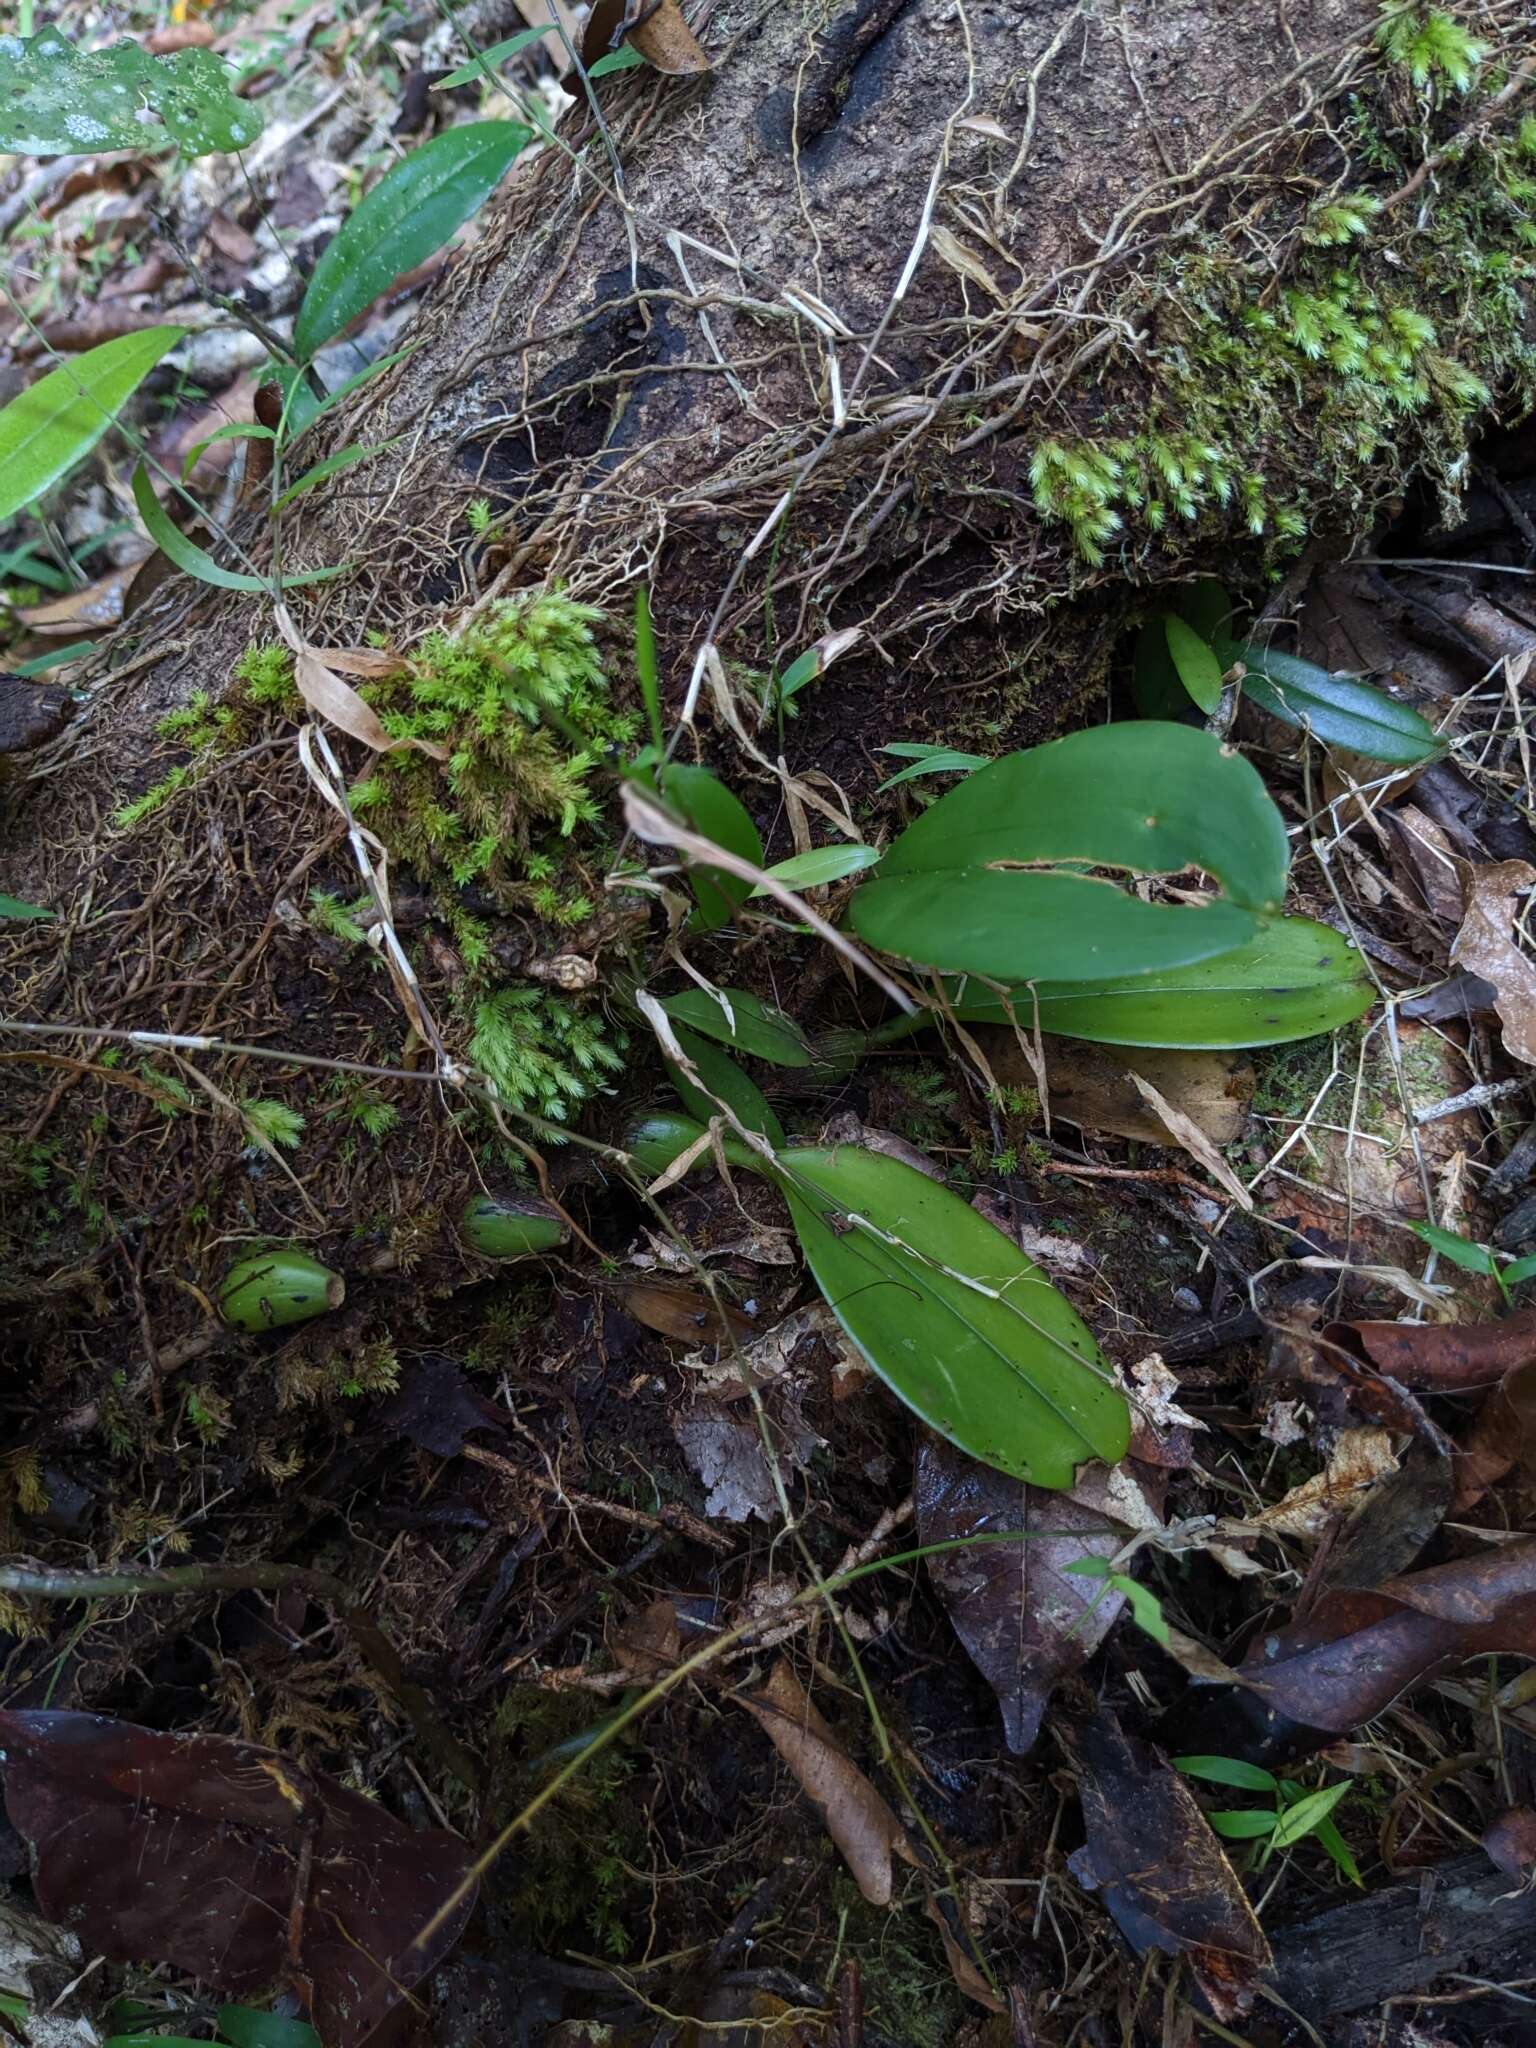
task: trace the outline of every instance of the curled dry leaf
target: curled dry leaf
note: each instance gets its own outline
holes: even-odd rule
[[[1335,1442],[1324,1470],[1294,1487],[1282,1499],[1252,1518],[1256,1525],[1273,1533],[1314,1540],[1359,1506],[1370,1491],[1399,1468],[1390,1433],[1383,1429],[1369,1427],[1344,1430]]]
[[[1526,1539],[1386,1582],[1374,1590],[1344,1590],[1325,1595],[1302,1622],[1263,1636],[1240,1673],[1244,1690],[1224,1689],[1206,1699],[1180,1727],[1180,1747],[1203,1752],[1245,1755],[1267,1761],[1308,1753],[1370,1720],[1410,1688],[1468,1659],[1486,1654],[1536,1655],[1536,1539]]]
[[[413,746],[439,762],[448,759],[448,748],[426,739],[396,740],[387,733],[375,710],[329,664],[329,655],[306,642],[299,634],[285,605],[278,603],[273,612],[279,632],[294,655],[294,682],[312,712],[377,752],[389,752],[401,746]]]
[[[1509,1808],[1492,1822],[1481,1837],[1481,1845],[1496,1866],[1520,1882],[1527,1882],[1536,1872],[1536,1810],[1528,1806]]]
[[[1160,1095],[1192,1120],[1218,1148],[1236,1142],[1245,1132],[1254,1084],[1252,1064],[1242,1053],[1151,1048],[1128,1051],[1070,1037],[1047,1036],[1043,1043],[1050,1114],[1078,1127],[1168,1147],[1170,1129],[1127,1072],[1129,1060]],[[1028,1087],[1037,1086],[1028,1055],[1012,1028],[978,1025],[974,1033],[1000,1082]],[[1027,1034],[1031,1019],[1027,1000],[1019,1004],[1019,1028]]]
[[[1087,1723],[1066,1723],[1059,1732],[1077,1767],[1086,1843],[1068,1858],[1072,1873],[1086,1890],[1097,1892],[1138,1956],[1154,1949],[1187,1956],[1195,1979],[1217,2017],[1228,2022],[1249,2008],[1261,1975],[1271,1964],[1269,1945],[1237,1877],[1185,1779],[1146,1745],[1126,1736],[1113,1713],[1105,1707]]]
[[[1476,1504],[1493,1485],[1517,1468],[1529,1471],[1536,1460],[1536,1359],[1512,1368],[1501,1383],[1488,1393],[1454,1457],[1455,1486],[1451,1506],[1457,1514]]]
[[[1378,1372],[1420,1393],[1452,1393],[1498,1384],[1511,1370],[1536,1360],[1536,1310],[1522,1310],[1490,1324],[1418,1324],[1382,1321],[1335,1322],[1326,1326],[1322,1338],[1365,1358]]]
[[[80,1712],[0,1712],[5,1810],[31,1850],[35,1894],[46,1917],[72,1927],[87,1951],[125,1962],[174,1964],[235,1997],[260,1997],[286,1976],[300,1993],[327,2048],[355,2048],[452,1948],[474,1904],[472,1885],[432,1939],[417,1946],[417,1936],[466,1879],[472,1861],[462,1840],[445,1830],[412,1831],[373,1802],[266,1749],[217,1736],[163,1732]]]
[[[1521,950],[1517,940],[1522,896],[1536,885],[1536,869],[1516,859],[1485,866],[1462,866],[1463,920],[1451,947],[1451,962],[1493,984],[1505,1048],[1515,1058],[1536,1066],[1536,964]]]
[[[1175,1143],[1188,1152],[1239,1207],[1249,1212],[1254,1208],[1253,1198],[1229,1166],[1199,1123],[1170,1101],[1142,1074],[1132,1070],[1128,1076],[1139,1093],[1165,1127]]]
[[[97,631],[119,623],[123,617],[125,595],[139,568],[142,557],[115,570],[87,586],[41,604],[17,609],[15,617],[35,632],[47,636],[66,637],[84,631]]]
[[[899,1819],[865,1774],[853,1763],[803,1689],[786,1659],[777,1660],[765,1685],[756,1693],[739,1695],[740,1702],[761,1725],[817,1811],[865,1898],[874,1905],[890,1905],[893,1893],[893,1857],[917,1866],[919,1860]]]
[[[979,1463],[942,1438],[929,1434],[919,1448],[914,1489],[918,1537],[924,1545],[1019,1530],[1031,1538],[1014,1543],[987,1543],[931,1555],[926,1562],[963,1646],[998,1698],[1008,1747],[1023,1755],[1033,1748],[1052,1689],[1097,1650],[1122,1610],[1123,1594],[1065,1569],[1087,1557],[1112,1558],[1135,1527],[1157,1526],[1159,1519],[1130,1467],[1088,1466],[1070,1493],[1047,1492]]]
[[[684,18],[676,0],[663,0],[647,17],[644,8],[631,6],[630,0],[598,0],[588,18],[582,44],[582,63],[588,69],[620,41],[631,43],[654,69],[668,75],[697,75],[708,71],[711,65]],[[643,17],[637,26],[627,26],[633,13]]]

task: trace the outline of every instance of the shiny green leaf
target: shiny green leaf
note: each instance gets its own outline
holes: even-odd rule
[[[1251,1810],[1226,1810],[1207,1813],[1205,1817],[1214,1832],[1227,1839],[1255,1839],[1271,1836],[1278,1818],[1274,1811]]]
[[[273,429],[255,422],[231,422],[191,446],[183,462],[181,480],[185,483],[207,449],[217,443],[239,439],[274,441],[277,437]]]
[[[1069,1488],[1079,1464],[1096,1457],[1115,1464],[1126,1452],[1130,1428],[1128,1407],[1076,1312],[1018,1247],[952,1191],[897,1159],[852,1146],[786,1151],[778,1174],[807,1263],[843,1328],[877,1374],[919,1417],[971,1456],[1037,1486]]]
[[[1390,765],[1411,766],[1437,757],[1445,748],[1421,714],[1353,676],[1335,674],[1306,659],[1243,642],[1231,650],[1231,657],[1246,664],[1243,692],[1262,709],[1287,724],[1308,731],[1323,745],[1346,749]]]
[[[0,410],[0,520],[7,520],[59,479],[95,445],[139,383],[170,349],[184,338],[185,329],[159,325],[108,341],[67,361],[18,394]]]
[[[1016,1023],[1032,1030],[1038,1001],[1041,1031],[1111,1044],[1194,1049],[1227,1049],[1283,1043],[1333,1030],[1363,1014],[1376,998],[1362,955],[1337,932],[1313,920],[1294,917],[1265,921],[1247,944],[1207,960],[1141,975],[1088,983],[1039,983],[1000,994],[974,979],[948,984],[949,1005],[962,1023]]]
[[[715,844],[760,868],[763,858],[762,842],[755,825],[742,804],[712,772],[700,766],[673,762],[659,770],[666,801],[694,830]],[[689,868],[689,878],[698,906],[689,928],[701,932],[714,930],[725,924],[749,895],[753,884],[720,868],[702,865]]]
[[[817,887],[839,880],[877,864],[881,857],[880,849],[852,843],[824,846],[785,860],[765,870],[766,874],[795,891]],[[770,894],[761,884],[751,890],[753,898]]]
[[[1275,1822],[1271,1845],[1277,1849],[1293,1845],[1315,1829],[1353,1788],[1348,1779],[1308,1794],[1286,1808]]]
[[[528,27],[476,54],[470,61],[435,83],[434,90],[447,91],[484,78],[494,85],[499,83],[495,76],[496,67],[518,55],[522,50],[540,41],[551,31],[546,27]]]
[[[705,1123],[721,1114],[719,1103],[725,1103],[748,1131],[757,1132],[777,1148],[786,1142],[782,1124],[756,1083],[737,1066],[719,1046],[680,1025],[674,1028],[679,1044],[694,1066],[704,1089],[697,1086],[671,1061],[666,1064],[674,1087],[687,1112]]]
[[[32,37],[0,36],[0,150],[23,155],[54,156],[128,149],[139,155],[172,144],[186,157],[242,150],[262,134],[263,118],[258,106],[234,95],[232,77],[222,60],[207,48],[192,48],[158,58],[126,37],[95,51],[79,50],[51,25]]]
[[[665,999],[662,1006],[671,1019],[702,1035],[745,1053],[784,1067],[796,1068],[811,1065],[812,1054],[798,1026],[784,1013],[739,989],[721,989],[724,1002],[696,987]]]
[[[1263,1768],[1240,1759],[1217,1755],[1182,1755],[1170,1759],[1176,1769],[1190,1777],[1231,1787],[1274,1793],[1278,1788],[1278,1782],[1272,1774]]]
[[[613,73],[640,66],[645,61],[638,50],[627,43],[617,51],[610,51],[599,58],[588,68],[587,77],[594,82]]]
[[[876,878],[855,893],[851,913],[854,928],[871,945],[914,962],[1009,982],[1032,978],[1085,981],[1116,974],[1140,974],[1229,952],[1253,936],[1257,915],[1279,909],[1289,861],[1284,823],[1251,765],[1206,732],[1173,723],[1129,722],[1090,730],[998,760],[943,796],[894,843]],[[1224,885],[1226,898],[1201,908],[1148,903],[1080,869],[1084,864],[1155,875],[1202,867]]]
[[[908,760],[909,765],[880,785],[878,794],[914,779],[932,774],[957,772],[966,773],[989,765],[992,757],[957,750],[947,746],[912,743],[894,743],[875,750],[881,753]]]
[[[217,2036],[219,2041],[231,2044],[231,2048],[320,2048],[319,2036],[307,2022],[241,2005],[226,2005],[220,2009],[217,2018]]]
[[[684,1152],[704,1135],[705,1126],[694,1118],[671,1112],[658,1112],[643,1119],[630,1129],[625,1138],[625,1149],[643,1174],[652,1178],[661,1175]],[[762,1163],[756,1154],[728,1130],[721,1139],[727,1163],[755,1171]]]
[[[431,256],[483,202],[534,133],[524,122],[488,120],[455,127],[424,143],[392,168],[356,207],[317,262],[295,323],[293,348],[305,362],[360,314],[400,275]]]
[[[1196,706],[1208,715],[1215,711],[1221,700],[1223,665],[1205,639],[1191,626],[1175,614],[1167,614],[1163,622],[1169,654],[1182,686]]]
[[[1424,1222],[1410,1222],[1407,1227],[1432,1249],[1456,1267],[1487,1277],[1494,1277],[1499,1269],[1498,1262],[1488,1248],[1446,1229]]]

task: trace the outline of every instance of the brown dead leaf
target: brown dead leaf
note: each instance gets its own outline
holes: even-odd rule
[[[1509,1809],[1495,1819],[1481,1837],[1481,1845],[1496,1866],[1518,1881],[1528,1881],[1536,1871],[1536,1809],[1525,1806]]]
[[[659,1598],[627,1621],[614,1637],[610,1646],[616,1666],[640,1682],[649,1685],[676,1666],[681,1656],[680,1626],[676,1605],[671,1598]]]
[[[1271,1960],[1270,1947],[1238,1879],[1185,1778],[1146,1745],[1126,1736],[1110,1709],[1103,1708],[1088,1722],[1063,1724],[1057,1731],[1076,1767],[1087,1842],[1068,1858],[1069,1869],[1086,1891],[1097,1891],[1136,1955],[1155,1949],[1188,1956],[1192,1973],[1218,2018],[1229,2021],[1246,2011]]]
[[[1393,836],[1416,891],[1432,915],[1449,926],[1461,923],[1462,891],[1458,873],[1459,862],[1444,829],[1424,811],[1406,803],[1382,814],[1384,823]]]
[[[1224,1192],[1244,1210],[1253,1211],[1253,1198],[1196,1121],[1171,1102],[1142,1074],[1131,1070],[1129,1078],[1166,1128],[1171,1138],[1197,1161]]]
[[[683,16],[676,0],[662,0],[651,17],[623,34],[620,40],[630,42],[654,69],[668,75],[696,75],[709,71],[710,64]],[[582,42],[582,63],[588,68],[617,44],[613,41],[631,11],[628,0],[597,0],[588,19]]]
[[[1369,1360],[1378,1372],[1418,1392],[1451,1393],[1495,1385],[1514,1369],[1536,1359],[1536,1310],[1522,1310],[1490,1324],[1420,1324],[1380,1321],[1334,1322],[1322,1331],[1323,1340],[1343,1346]]]
[[[1030,1532],[1030,1541],[985,1544],[933,1554],[926,1562],[961,1643],[998,1698],[1009,1748],[1022,1756],[1033,1747],[1051,1691],[1100,1647],[1123,1607],[1123,1595],[1065,1569],[1085,1557],[1111,1558],[1134,1529],[1160,1525],[1160,1519],[1133,1467],[1088,1466],[1070,1493],[1046,1492],[976,1462],[942,1438],[925,1434],[918,1453],[914,1491],[918,1537],[924,1545],[1016,1530]]]
[[[82,631],[101,630],[120,622],[123,616],[125,595],[139,568],[142,557],[82,588],[39,605],[17,609],[15,616],[35,632],[48,637],[67,637]]]
[[[893,1893],[893,1856],[918,1867],[919,1860],[896,1814],[844,1750],[800,1684],[787,1660],[778,1659],[764,1685],[757,1693],[737,1695],[741,1704],[759,1722],[823,1821],[866,1900],[875,1905],[890,1905]]]
[[[759,1334],[754,1321],[725,1303],[721,1310],[702,1290],[653,1282],[636,1282],[620,1287],[616,1296],[626,1313],[646,1327],[668,1338],[691,1344],[727,1342],[730,1338],[747,1339]]]
[[[1250,1519],[1271,1532],[1312,1540],[1320,1538],[1330,1526],[1354,1511],[1374,1488],[1399,1468],[1390,1433],[1383,1429],[1367,1427],[1343,1430],[1334,1446],[1325,1469],[1293,1488],[1279,1501]]]
[[[392,650],[367,647],[326,649],[325,656],[326,664],[342,674],[359,676],[365,679],[383,679],[402,672],[408,665],[404,656]]]
[[[210,48],[216,40],[215,30],[205,22],[185,21],[171,24],[153,32],[144,38],[143,46],[151,54],[157,56],[170,55],[189,48]]]
[[[1536,1359],[1514,1367],[1497,1387],[1488,1393],[1454,1457],[1455,1488],[1450,1507],[1459,1514],[1480,1500],[1490,1488],[1518,1466],[1529,1470],[1536,1461]]]
[[[1228,1145],[1244,1136],[1254,1084],[1253,1066],[1241,1053],[1136,1049],[1134,1053],[1064,1037],[1044,1040],[1047,1087],[1051,1114],[1081,1128],[1168,1147],[1171,1131],[1126,1071],[1130,1061],[1161,1096],[1190,1118],[1216,1148]],[[976,1033],[999,1081],[1030,1087],[1036,1085],[1023,1049],[1011,1029],[979,1028]]]
[[[1505,1048],[1514,1058],[1536,1066],[1536,963],[1521,950],[1515,937],[1521,910],[1520,900],[1536,883],[1536,868],[1516,859],[1479,867],[1462,863],[1463,920],[1451,947],[1451,962],[1492,983]]]
[[[439,762],[448,759],[448,748],[423,738],[401,741],[390,738],[372,707],[327,664],[326,654],[300,638],[285,604],[274,607],[274,618],[281,636],[293,652],[295,683],[308,706],[319,716],[377,752],[390,752],[401,746],[413,746]]]
[[[256,261],[260,248],[253,236],[221,212],[216,211],[210,215],[204,232],[208,242],[227,262],[242,268],[248,267]]]

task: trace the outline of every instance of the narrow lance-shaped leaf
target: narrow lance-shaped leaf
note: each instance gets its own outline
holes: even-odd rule
[[[7,519],[36,498],[87,454],[105,432],[136,387],[165,354],[184,338],[185,329],[160,325],[117,338],[68,360],[0,408],[0,520]]]
[[[1346,749],[1389,765],[1412,766],[1434,758],[1444,751],[1443,743],[1421,714],[1357,677],[1335,674],[1303,658],[1244,642],[1232,650],[1233,657],[1246,665],[1243,693],[1271,715],[1292,726],[1310,732],[1321,744]]]
[[[701,989],[691,989],[665,999],[662,1005],[671,1019],[741,1052],[787,1067],[804,1067],[811,1063],[811,1052],[797,1025],[784,1013],[744,990],[722,989],[717,996]]]
[[[305,362],[369,306],[395,278],[433,254],[481,204],[534,133],[520,121],[467,123],[425,142],[390,170],[359,204],[321,256],[305,294],[294,329],[294,350]]]
[[[226,570],[178,528],[158,500],[143,464],[135,469],[131,484],[135,503],[149,536],[174,565],[203,582],[221,588],[244,591],[271,590],[273,578]],[[283,587],[295,587],[327,580],[343,574],[343,566],[285,575],[280,580]]]
[[[921,964],[997,979],[1096,980],[1113,973],[1139,974],[1228,952],[1252,937],[1258,915],[1277,911],[1284,892],[1289,849],[1282,820],[1253,767],[1208,733],[1172,723],[1133,722],[1085,731],[996,761],[938,800],[889,849],[878,876],[855,893],[851,914],[855,929],[871,945]],[[1160,875],[1198,866],[1223,884],[1227,897],[1200,908],[1147,903],[1110,882],[1082,872],[1084,866]]]
[[[1191,700],[1208,715],[1216,710],[1221,698],[1223,667],[1212,648],[1198,632],[1177,615],[1170,614],[1163,621],[1169,652],[1180,681]]]

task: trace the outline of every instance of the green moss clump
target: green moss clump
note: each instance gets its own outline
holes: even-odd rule
[[[1033,450],[1030,475],[1038,510],[1069,529],[1079,556],[1097,566],[1112,545],[1146,552],[1177,523],[1265,535],[1278,558],[1325,516],[1330,525],[1361,524],[1418,468],[1438,481],[1449,510],[1465,474],[1471,431],[1496,390],[1518,411],[1536,399],[1536,353],[1528,318],[1536,229],[1536,120],[1456,141],[1422,203],[1385,210],[1381,195],[1406,185],[1427,149],[1425,126],[1442,133],[1462,117],[1437,102],[1471,84],[1484,51],[1456,21],[1432,9],[1393,7],[1377,38],[1388,70],[1349,102],[1332,141],[1347,153],[1350,169],[1297,223],[1280,195],[1235,233],[1172,241],[1149,277],[1127,283],[1111,313],[1138,338],[1136,362],[1100,371],[1100,389],[1113,393],[1100,432],[1049,437]]]
[[[502,1103],[513,1110],[530,1109],[555,1121],[563,1121],[611,1075],[622,1069],[625,1040],[598,1012],[578,1012],[569,1002],[536,988],[517,986],[496,991],[475,1004],[471,1058],[492,1082]]]

